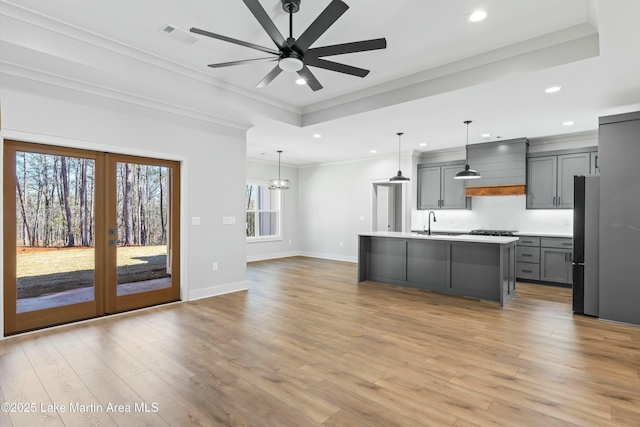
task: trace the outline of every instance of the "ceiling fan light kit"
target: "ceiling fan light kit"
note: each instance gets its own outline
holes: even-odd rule
[[[220,68],[245,64],[260,61],[278,61],[277,65],[255,86],[261,88],[266,86],[283,71],[296,72],[314,92],[323,87],[310,70],[309,66],[364,78],[370,71],[364,69],[323,59],[324,57],[382,49],[386,49],[386,39],[382,38],[311,48],[318,38],[342,16],[349,7],[342,0],[333,0],[306,30],[296,40],[293,36],[293,14],[299,11],[301,0],[281,0],[283,10],[289,14],[289,36],[286,41],[258,0],[242,0],[272,40],[276,46],[277,50],[191,27],[190,32],[257,50],[274,56],[213,64],[209,64],[210,68]]]

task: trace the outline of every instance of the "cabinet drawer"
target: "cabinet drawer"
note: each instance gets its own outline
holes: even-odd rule
[[[517,243],[518,246],[534,246],[539,247],[540,245],[540,237],[523,236],[519,236],[519,239]]]
[[[533,263],[539,263],[540,259],[540,248],[534,247],[520,246],[522,247],[517,247],[516,254],[516,261],[520,262]]]
[[[522,279],[539,280],[540,276],[539,264],[535,264],[522,262],[516,262],[516,278]]]
[[[572,238],[546,238],[542,237],[540,244],[541,247],[557,248],[572,249]]]

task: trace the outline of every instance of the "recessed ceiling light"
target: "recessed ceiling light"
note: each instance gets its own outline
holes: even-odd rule
[[[321,138],[322,136],[321,134],[317,133],[312,135],[314,136],[312,137],[317,138]]]
[[[570,126],[574,125],[574,121],[566,121],[562,123],[564,127],[565,126]]]
[[[487,16],[487,12],[481,10],[473,13],[469,16],[469,21],[474,22],[478,22],[484,20]]]
[[[561,90],[563,88],[560,86],[554,86],[546,89],[545,90],[546,93],[555,93]]]
[[[489,133],[485,133],[480,135],[482,136],[480,137],[484,138],[488,138],[492,135]]]
[[[428,144],[426,143],[420,143],[419,146],[425,146]]]
[[[370,150],[370,153],[374,153],[373,154],[377,153],[377,150],[373,149],[375,150]]]
[[[301,85],[305,85],[306,83],[306,81],[304,79],[300,78],[300,79],[295,80],[296,84]]]

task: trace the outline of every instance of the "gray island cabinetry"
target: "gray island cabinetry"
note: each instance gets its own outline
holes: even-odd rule
[[[359,234],[358,275],[359,282],[368,280],[388,284],[495,301],[504,306],[515,295],[516,271],[516,247],[517,237],[505,237],[466,235],[452,236],[428,236],[405,232],[370,232]]]

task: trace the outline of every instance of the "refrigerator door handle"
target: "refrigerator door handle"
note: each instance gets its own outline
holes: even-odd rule
[[[583,266],[585,265],[584,262],[575,262],[575,260],[572,264],[572,265],[577,266]]]

